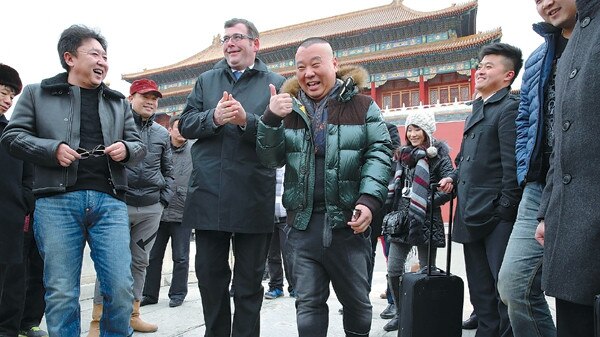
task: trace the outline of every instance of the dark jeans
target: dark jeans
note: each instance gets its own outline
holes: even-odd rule
[[[493,231],[485,237],[477,241],[463,244],[466,272],[471,303],[478,318],[478,326],[476,337],[512,337],[513,334],[508,315],[507,307],[501,300],[498,292],[497,285],[499,272],[510,235],[514,224],[503,220],[498,223]]]
[[[45,303],[44,299],[45,291],[43,284],[43,262],[39,254],[32,232],[27,232],[24,236],[23,262],[19,264],[0,264],[0,335],[16,336],[20,330],[27,330],[34,326],[39,326],[45,309]]]
[[[325,215],[321,213],[313,213],[307,229],[302,231],[286,226],[287,237],[288,241],[284,251],[289,260],[296,292],[297,324],[300,337],[327,337],[329,309],[326,302],[329,296],[331,283],[343,308],[343,324],[346,335],[355,336],[367,336],[370,330],[372,315],[372,308],[369,297],[370,288],[368,279],[371,266],[371,243],[368,231],[356,236],[350,228],[332,230]]]
[[[184,300],[187,294],[188,288],[189,259],[191,228],[183,227],[180,222],[165,222],[161,221],[159,227],[155,241],[150,253],[149,262],[146,273],[143,295],[154,300],[158,300],[161,282],[162,268],[165,252],[169,239],[171,240],[173,268],[171,284],[168,295],[170,299]]]
[[[587,306],[570,302],[556,298],[556,310],[557,332],[557,337],[594,337],[594,312],[592,306]]]
[[[236,337],[247,336],[260,337],[260,311],[262,304],[264,289],[262,285],[262,281],[271,233],[237,233],[201,230],[195,229],[196,252],[195,263],[206,328],[205,337],[222,336],[231,336]],[[232,324],[229,288],[232,273],[229,263],[230,241],[235,244],[233,275],[233,282],[235,289],[233,300],[235,309]]]
[[[291,281],[289,265],[288,259],[284,255],[282,259],[282,251],[281,247],[285,247],[286,243],[286,236],[283,230],[285,223],[285,217],[282,222],[275,223],[276,227],[271,238],[269,250],[267,258],[267,266],[269,273],[269,290],[278,289],[283,290],[283,283],[284,271],[285,269],[285,274],[288,284],[288,292],[290,292],[294,289],[293,284]]]

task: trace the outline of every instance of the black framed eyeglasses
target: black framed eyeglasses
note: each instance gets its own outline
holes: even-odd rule
[[[97,145],[97,146],[90,150],[88,150],[84,148],[79,148],[75,151],[81,156],[81,160],[90,158],[91,157],[99,157],[105,155],[105,146],[103,145]]]
[[[244,39],[254,40],[256,38],[251,37],[251,36],[239,33],[235,33],[230,36],[228,35],[222,36],[224,37],[220,40],[222,44],[228,43],[230,40],[235,43],[236,43]]]

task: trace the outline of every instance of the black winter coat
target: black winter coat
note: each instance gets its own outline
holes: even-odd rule
[[[452,161],[449,154],[449,146],[444,142],[435,140],[434,145],[438,151],[437,157],[429,158],[430,184],[438,182],[443,178],[448,177],[453,171]],[[390,241],[404,243],[417,246],[429,245],[429,233],[431,226],[431,207],[428,206],[425,223],[420,224],[419,228],[413,226],[408,228],[408,232],[405,232],[399,236],[394,237],[390,237]],[[451,199],[451,194],[447,194],[439,191],[435,191],[434,198],[433,217],[434,217],[432,242],[434,247],[445,247],[445,234],[443,221],[440,207]],[[394,209],[407,211],[410,203],[410,198],[402,198],[402,189],[406,180],[412,182],[414,175],[415,168],[403,166],[403,172],[398,186],[395,192],[395,199],[396,205]],[[408,240],[411,232],[419,234],[417,241]],[[431,194],[428,199],[431,200]]]
[[[515,120],[519,103],[519,98],[510,94],[510,87],[505,87],[490,97],[485,102],[480,98],[473,102],[473,113],[467,117],[464,128],[461,149],[455,160],[457,173],[452,176],[455,183],[457,195],[457,206],[452,240],[461,243],[467,243],[479,240],[488,235],[501,220],[514,222],[522,192],[517,182],[515,151],[516,129]]]
[[[245,233],[272,233],[274,227],[273,222],[275,199],[275,170],[264,166],[260,163],[256,153],[257,123],[269,103],[270,98],[269,83],[279,89],[285,78],[279,74],[269,71],[265,63],[256,58],[255,65],[252,69],[246,69],[237,82],[225,59],[219,62],[212,69],[201,74],[189,96],[179,124],[180,133],[187,139],[198,139],[191,147],[193,170],[190,179],[183,219],[183,225],[198,229]],[[230,124],[215,127],[213,120],[215,109],[225,90],[245,108],[247,120],[246,129]]]
[[[14,264],[22,262],[23,255],[24,231],[24,220],[26,215],[33,212],[34,204],[33,194],[31,190],[32,176],[32,165],[24,162],[11,156],[4,147],[0,147],[0,166],[2,169],[2,179],[0,179],[0,213],[2,217],[0,221],[0,264]],[[0,135],[8,123],[8,121],[5,116],[0,115]]]

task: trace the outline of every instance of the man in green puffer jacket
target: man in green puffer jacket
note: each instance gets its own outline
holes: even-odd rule
[[[330,44],[321,38],[310,38],[302,42],[296,54],[296,76],[285,82],[279,95],[273,85],[269,107],[260,120],[257,133],[257,153],[262,163],[270,168],[286,165],[284,184],[283,204],[287,211],[287,244],[284,250],[290,263],[293,282],[297,293],[297,321],[299,336],[327,336],[328,309],[327,302],[330,281],[343,307],[345,336],[367,336],[370,330],[372,309],[368,295],[370,290],[368,274],[372,267],[371,259],[370,226],[372,215],[381,208],[386,197],[391,155],[391,141],[379,108],[369,96],[358,94],[359,87],[366,84],[368,75],[364,69],[353,66],[340,69]]]

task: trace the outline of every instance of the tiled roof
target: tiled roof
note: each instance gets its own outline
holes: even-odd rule
[[[381,61],[393,59],[399,60],[405,58],[413,57],[421,55],[428,55],[440,53],[444,53],[463,50],[472,46],[482,46],[500,38],[502,36],[501,27],[491,31],[458,38],[429,43],[422,44],[389,50],[383,50],[371,53],[339,58],[339,65],[352,64],[362,64],[377,61]],[[293,66],[288,68],[280,69],[277,72],[285,76],[289,75],[296,70]]]
[[[297,44],[306,38],[312,36],[332,37],[392,26],[407,25],[427,20],[434,20],[439,18],[455,16],[477,7],[477,0],[472,0],[463,4],[455,4],[447,8],[430,12],[423,12],[414,10],[403,5],[402,0],[393,0],[391,4],[306,22],[263,32],[260,33],[261,51]],[[216,36],[213,44],[204,50],[186,59],[175,64],[153,69],[146,70],[141,72],[122,75],[123,79],[128,79],[151,75],[175,69],[187,67],[193,65],[220,60],[223,56],[221,46]]]
[[[502,34],[501,28],[464,37],[424,44],[420,44],[391,50],[384,50],[367,54],[363,54],[341,58],[340,65],[351,64],[363,64],[371,62],[393,59],[402,60],[400,59],[424,55],[452,52],[465,49],[474,46],[482,46],[500,38]],[[193,85],[183,86],[166,89],[161,91],[165,97],[181,95],[189,93]],[[293,66],[288,68],[281,68],[276,71],[285,76],[293,75],[295,69]]]

